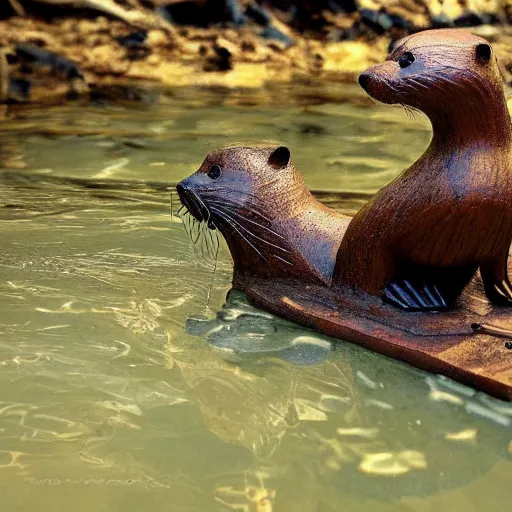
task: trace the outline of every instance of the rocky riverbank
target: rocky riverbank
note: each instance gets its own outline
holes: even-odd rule
[[[8,0],[0,9],[0,102],[45,102],[85,96],[139,99],[138,89],[196,86],[238,88],[259,88],[269,84],[319,81],[352,82],[363,69],[385,58],[390,42],[410,33],[432,27],[465,26],[489,39],[493,44],[501,62],[506,81],[512,82],[512,33],[509,1],[486,0],[267,0],[31,0]]]

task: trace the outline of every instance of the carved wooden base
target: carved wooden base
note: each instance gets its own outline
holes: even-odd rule
[[[495,307],[489,303],[484,295],[480,278],[476,278],[468,287],[455,310],[448,312],[415,313],[405,312],[383,303],[381,299],[369,296],[362,298],[351,293],[338,291],[289,280],[271,280],[237,277],[234,287],[246,293],[254,304],[292,321],[315,329],[330,336],[356,343],[366,348],[405,362],[429,372],[440,374],[504,400],[512,401],[512,309]],[[475,331],[475,324],[482,324],[482,329]],[[511,333],[508,339],[507,330]]]

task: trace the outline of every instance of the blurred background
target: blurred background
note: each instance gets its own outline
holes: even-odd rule
[[[124,95],[132,98],[138,94],[126,90],[127,85],[144,81],[153,86],[169,87],[196,85],[257,88],[273,83],[294,83],[317,79],[352,83],[356,75],[368,66],[385,58],[390,41],[426,28],[469,27],[492,42],[502,63],[505,77],[509,82],[512,63],[510,47],[512,4],[509,0],[4,0],[0,8],[0,101],[45,101],[57,97]]]

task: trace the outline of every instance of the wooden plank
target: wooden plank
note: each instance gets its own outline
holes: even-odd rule
[[[508,349],[507,338],[474,331],[471,324],[478,323],[512,330],[512,311],[489,305],[483,293],[479,279],[475,279],[463,296],[457,309],[451,312],[423,313],[407,313],[382,303],[379,298],[369,298],[363,301],[329,288],[301,283],[297,281],[238,277],[234,287],[246,293],[254,304],[287,319],[319,331],[330,336],[351,342],[384,355],[400,360],[429,372],[440,374],[504,400],[512,401],[512,350]]]

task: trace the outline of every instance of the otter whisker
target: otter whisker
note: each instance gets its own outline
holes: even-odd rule
[[[288,265],[292,266],[294,265],[290,262],[284,259],[277,255],[273,254],[272,256],[277,259],[278,259]]]
[[[228,210],[238,212],[240,209],[240,205],[232,202],[227,201],[223,201],[209,200],[209,204],[216,205],[217,207],[230,209]],[[262,214],[249,204],[245,204],[245,208],[249,211],[251,215],[256,217],[259,220],[268,224],[271,224],[272,222],[269,218]]]
[[[411,86],[412,84],[415,86],[423,87],[423,88],[428,90],[430,88],[425,84],[421,83],[420,81],[415,78],[408,77],[407,79],[404,79],[404,83],[407,85]],[[413,87],[412,87],[413,89],[415,88]]]
[[[191,238],[191,237],[190,229],[191,225],[190,215],[187,209],[186,211],[180,214],[180,217],[182,221],[185,230],[189,238]]]
[[[198,242],[200,235],[200,224],[187,210],[185,214],[184,213],[182,217],[184,226],[187,233],[193,244],[195,244]]]
[[[217,244],[215,252],[216,253],[212,255],[212,257],[214,261],[214,265],[207,296],[206,305],[208,309],[209,305],[211,294],[213,288],[213,284],[215,275],[217,269],[218,259],[219,244],[218,243],[218,236],[217,234],[216,241],[217,239]]]
[[[236,217],[245,222],[248,222],[256,226],[265,230],[271,234],[283,240],[286,238],[269,227],[255,221],[246,217],[242,217],[236,210],[236,206],[223,205],[223,207],[228,209],[230,214]],[[218,204],[217,202],[214,204]]]
[[[223,215],[228,218],[234,222],[250,236],[266,244],[284,252],[289,253],[290,251],[274,244],[254,234],[250,230],[243,226],[240,222],[236,220],[224,211],[214,207],[211,208],[218,213]]]
[[[267,260],[254,244],[250,242],[244,234],[240,232],[240,231],[233,222],[227,218],[226,217],[224,213],[218,212],[219,215],[222,220],[228,223],[239,236],[264,260],[267,261]]]
[[[414,118],[414,113],[411,107],[410,107],[404,103],[400,103],[400,104],[403,108],[410,119]]]
[[[219,248],[219,242],[218,233],[208,228],[207,224],[204,222],[198,222],[183,205],[179,211],[179,217],[182,219],[184,228],[194,247],[195,253],[200,257],[213,259],[215,266]]]
[[[222,187],[212,187],[207,191],[213,194],[218,197],[221,193],[225,193],[227,197],[232,197],[237,196],[245,202],[253,201],[251,204],[257,205],[261,203],[261,198],[258,198],[258,196],[245,191],[235,190],[230,190],[226,188]]]
[[[176,215],[177,217],[181,218],[184,214],[188,213],[188,211],[184,205],[180,205],[182,206],[177,210]]]
[[[191,239],[194,245],[195,244],[197,243],[200,237],[200,224],[195,218],[191,217]]]
[[[203,201],[199,196],[198,194],[195,194],[195,198],[199,201],[205,210],[209,218],[205,219],[206,225],[210,219],[210,215],[211,215],[209,210]]]
[[[193,224],[194,224],[193,219],[189,213],[187,212],[187,216],[183,218],[184,222],[184,226],[187,233],[190,239],[193,241],[193,236],[192,232]]]
[[[232,196],[237,195],[242,198],[249,204],[256,207],[261,204],[261,198],[257,194],[253,194],[249,192],[245,191],[235,191],[235,190],[220,186],[210,187],[208,192],[215,192],[213,193],[222,192],[226,192],[226,195]],[[253,202],[248,201],[253,199]]]
[[[216,260],[216,256],[218,252],[219,248],[219,243],[218,232],[210,229],[204,224],[205,228],[203,231],[206,247],[206,253],[214,260]]]

